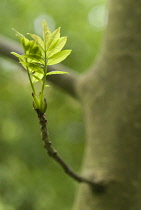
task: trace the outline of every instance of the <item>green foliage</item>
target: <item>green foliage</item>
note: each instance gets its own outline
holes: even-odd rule
[[[67,37],[60,37],[60,28],[56,29],[52,34],[45,21],[43,21],[43,39],[42,39],[38,36],[37,35],[28,33],[31,37],[34,40],[30,40],[20,33],[16,31],[16,34],[19,38],[24,50],[24,55],[20,55],[14,52],[11,53],[16,56],[19,60],[23,67],[27,70],[30,83],[32,89],[33,105],[33,106],[36,111],[40,111],[40,113],[44,114],[46,110],[47,106],[46,100],[47,99],[43,98],[44,92],[44,88],[49,85],[45,85],[47,76],[55,74],[64,74],[68,72],[58,71],[48,72],[47,70],[47,66],[57,64],[67,58],[67,57],[71,52],[71,50],[62,50],[62,49],[66,43],[67,39]],[[37,96],[35,89],[34,84],[36,82],[38,81],[42,84],[41,90]]]

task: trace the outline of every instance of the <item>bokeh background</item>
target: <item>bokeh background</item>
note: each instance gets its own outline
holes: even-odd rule
[[[4,57],[0,57],[0,210],[71,210],[78,184],[65,174],[62,170],[53,160],[48,157],[40,139],[40,132],[37,118],[32,108],[31,90],[25,73],[21,71],[18,65],[12,61]],[[11,28],[14,28],[25,35],[28,32],[41,35],[41,24],[44,18],[47,22],[49,27],[52,31],[61,25],[61,36],[68,36],[68,40],[66,48],[73,50],[71,54],[63,63],[65,65],[73,69],[79,73],[82,73],[92,65],[99,51],[104,29],[107,23],[108,15],[106,7],[106,0],[33,0],[0,0],[0,31],[1,35],[8,37],[18,42],[18,40]],[[48,109],[47,114],[50,139],[57,150],[63,157],[76,171],[80,171],[81,164],[85,145],[85,129],[83,119],[83,114],[78,102],[58,89],[51,85],[46,91],[46,95],[48,103]]]

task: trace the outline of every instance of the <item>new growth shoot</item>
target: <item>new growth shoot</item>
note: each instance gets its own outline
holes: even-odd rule
[[[57,152],[52,145],[51,141],[49,141],[47,125],[48,122],[46,118],[45,114],[47,107],[47,103],[44,97],[44,91],[46,86],[46,82],[47,76],[55,74],[63,74],[68,72],[56,71],[48,72],[48,66],[51,65],[57,64],[64,60],[71,52],[71,50],[62,50],[66,43],[68,37],[60,37],[60,28],[56,29],[52,34],[45,21],[43,21],[43,39],[34,34],[27,34],[33,39],[31,40],[27,39],[24,35],[16,31],[16,34],[19,38],[21,43],[24,50],[24,54],[20,55],[14,52],[11,53],[16,56],[21,64],[27,71],[28,76],[29,80],[32,90],[33,103],[33,107],[37,114],[39,119],[42,140],[45,148],[49,156],[55,160],[62,168],[67,174],[75,180],[80,183],[85,183],[89,185],[97,192],[103,192],[108,184],[102,181],[101,180],[97,181],[85,178],[74,172]],[[41,88],[38,95],[35,86],[35,82],[41,82]]]
[[[44,93],[45,87],[50,85],[46,85],[46,80],[48,75],[59,74],[64,74],[68,72],[58,71],[54,71],[50,72],[49,73],[47,69],[49,65],[52,65],[57,64],[64,60],[71,52],[71,50],[63,50],[61,49],[65,46],[67,39],[67,37],[60,37],[60,27],[53,32],[50,31],[45,21],[44,20],[42,24],[43,26],[43,36],[42,38],[34,34],[27,33],[33,39],[31,40],[27,39],[26,37],[17,31],[16,30],[16,34],[19,38],[21,43],[24,50],[24,54],[20,55],[14,52],[10,52],[18,58],[21,64],[27,71],[28,76],[30,84],[32,89],[33,105],[34,108],[37,113],[44,114],[47,108],[47,103],[45,98],[44,97]],[[35,82],[38,82],[38,80],[41,84],[41,89],[39,93],[37,93],[35,86]]]

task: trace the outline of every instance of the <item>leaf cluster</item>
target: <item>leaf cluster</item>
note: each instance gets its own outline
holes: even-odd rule
[[[64,60],[71,52],[71,50],[62,50],[65,45],[67,41],[67,37],[60,37],[60,27],[53,32],[50,31],[45,21],[43,21],[43,38],[40,37],[34,34],[27,33],[33,39],[31,40],[27,39],[24,35],[16,31],[16,35],[19,37],[21,43],[24,50],[24,54],[20,55],[14,52],[10,52],[18,58],[21,64],[27,71],[29,79],[33,93],[32,93],[34,105],[34,108],[40,110],[41,113],[44,113],[46,108],[45,109],[44,103],[46,104],[44,98],[43,100],[44,87],[49,85],[45,85],[47,76],[49,75],[58,74],[63,74],[68,72],[57,71],[49,72],[47,70],[47,66],[57,64]],[[39,81],[42,85],[41,91],[37,97],[37,95],[35,91],[34,83],[36,82]]]

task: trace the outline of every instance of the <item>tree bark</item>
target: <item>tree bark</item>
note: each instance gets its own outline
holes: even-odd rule
[[[102,180],[112,181],[105,192],[101,193],[95,193],[85,184],[81,184],[79,188],[75,204],[73,210],[141,210],[141,201],[140,197],[141,193],[141,166],[140,168],[141,159],[141,76],[141,1],[125,0],[109,0],[109,20],[100,56],[96,63],[95,67],[81,76],[77,87],[83,107],[85,115],[85,119],[87,139],[85,154],[82,169],[82,174],[90,178],[96,178]]]

